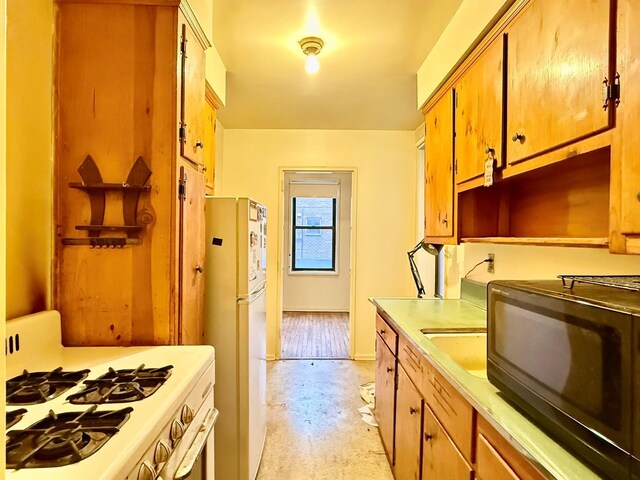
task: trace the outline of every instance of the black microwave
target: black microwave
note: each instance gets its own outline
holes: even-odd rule
[[[491,281],[487,287],[488,352],[487,373],[489,379],[509,401],[514,402],[535,422],[607,479],[640,479],[640,363],[640,293],[606,286],[577,284],[570,289],[564,288],[561,281],[504,281]]]

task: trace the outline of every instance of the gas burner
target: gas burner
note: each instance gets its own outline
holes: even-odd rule
[[[94,405],[83,412],[67,412],[56,415],[52,410],[47,417],[37,422],[24,430],[14,430],[7,432],[6,453],[7,468],[13,469],[55,467],[72,464],[90,456],[103,446],[109,438],[116,434],[125,422],[129,419],[130,413],[133,409],[129,407],[120,410],[96,412],[98,406]]]
[[[152,395],[171,375],[172,365],[153,369],[145,369],[144,364],[136,369],[115,370],[110,367],[108,372],[94,380],[86,380],[84,389],[77,393],[71,395],[66,399],[74,404],[89,404],[130,402],[142,400]]]
[[[50,372],[29,372],[25,369],[22,375],[12,378],[6,382],[7,391],[6,394],[6,401],[8,405],[25,405],[43,403],[57,397],[77,384],[87,376],[89,369],[72,372],[68,372],[62,371],[62,366]]]
[[[27,411],[27,409],[23,408],[11,411],[6,411],[6,427],[7,429],[19,422]]]

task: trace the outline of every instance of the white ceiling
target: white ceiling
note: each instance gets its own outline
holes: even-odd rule
[[[225,128],[404,130],[414,130],[422,120],[416,106],[416,71],[463,0],[215,0],[214,5],[214,42],[227,68],[227,106],[220,109],[219,118]],[[326,43],[319,57],[320,71],[315,75],[307,75],[304,68],[305,58],[297,41],[309,35],[320,36]]]

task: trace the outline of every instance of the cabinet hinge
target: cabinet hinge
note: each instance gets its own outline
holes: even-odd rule
[[[178,188],[179,199],[182,200],[186,199],[186,193],[187,187],[186,182],[186,178],[182,178],[180,179],[179,180],[179,190]]]
[[[621,87],[620,76],[617,72],[612,83],[611,84],[606,76],[602,83],[602,106],[603,110],[607,110],[609,105],[609,101],[612,100],[615,102],[615,106],[618,107],[620,103],[621,99]]]
[[[179,133],[179,141],[182,143],[186,142],[186,128],[187,124],[182,122],[180,122]]]
[[[187,55],[187,43],[188,41],[186,37],[186,26],[184,23],[182,26],[182,34],[180,44],[180,53],[186,57]]]
[[[454,161],[454,172],[457,176],[457,165],[458,163],[456,158]]]

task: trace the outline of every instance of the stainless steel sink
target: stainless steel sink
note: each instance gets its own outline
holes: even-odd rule
[[[486,344],[486,333],[425,333],[424,335],[437,347],[443,352],[450,356],[456,363],[473,375],[484,378],[486,378],[487,351]]]

